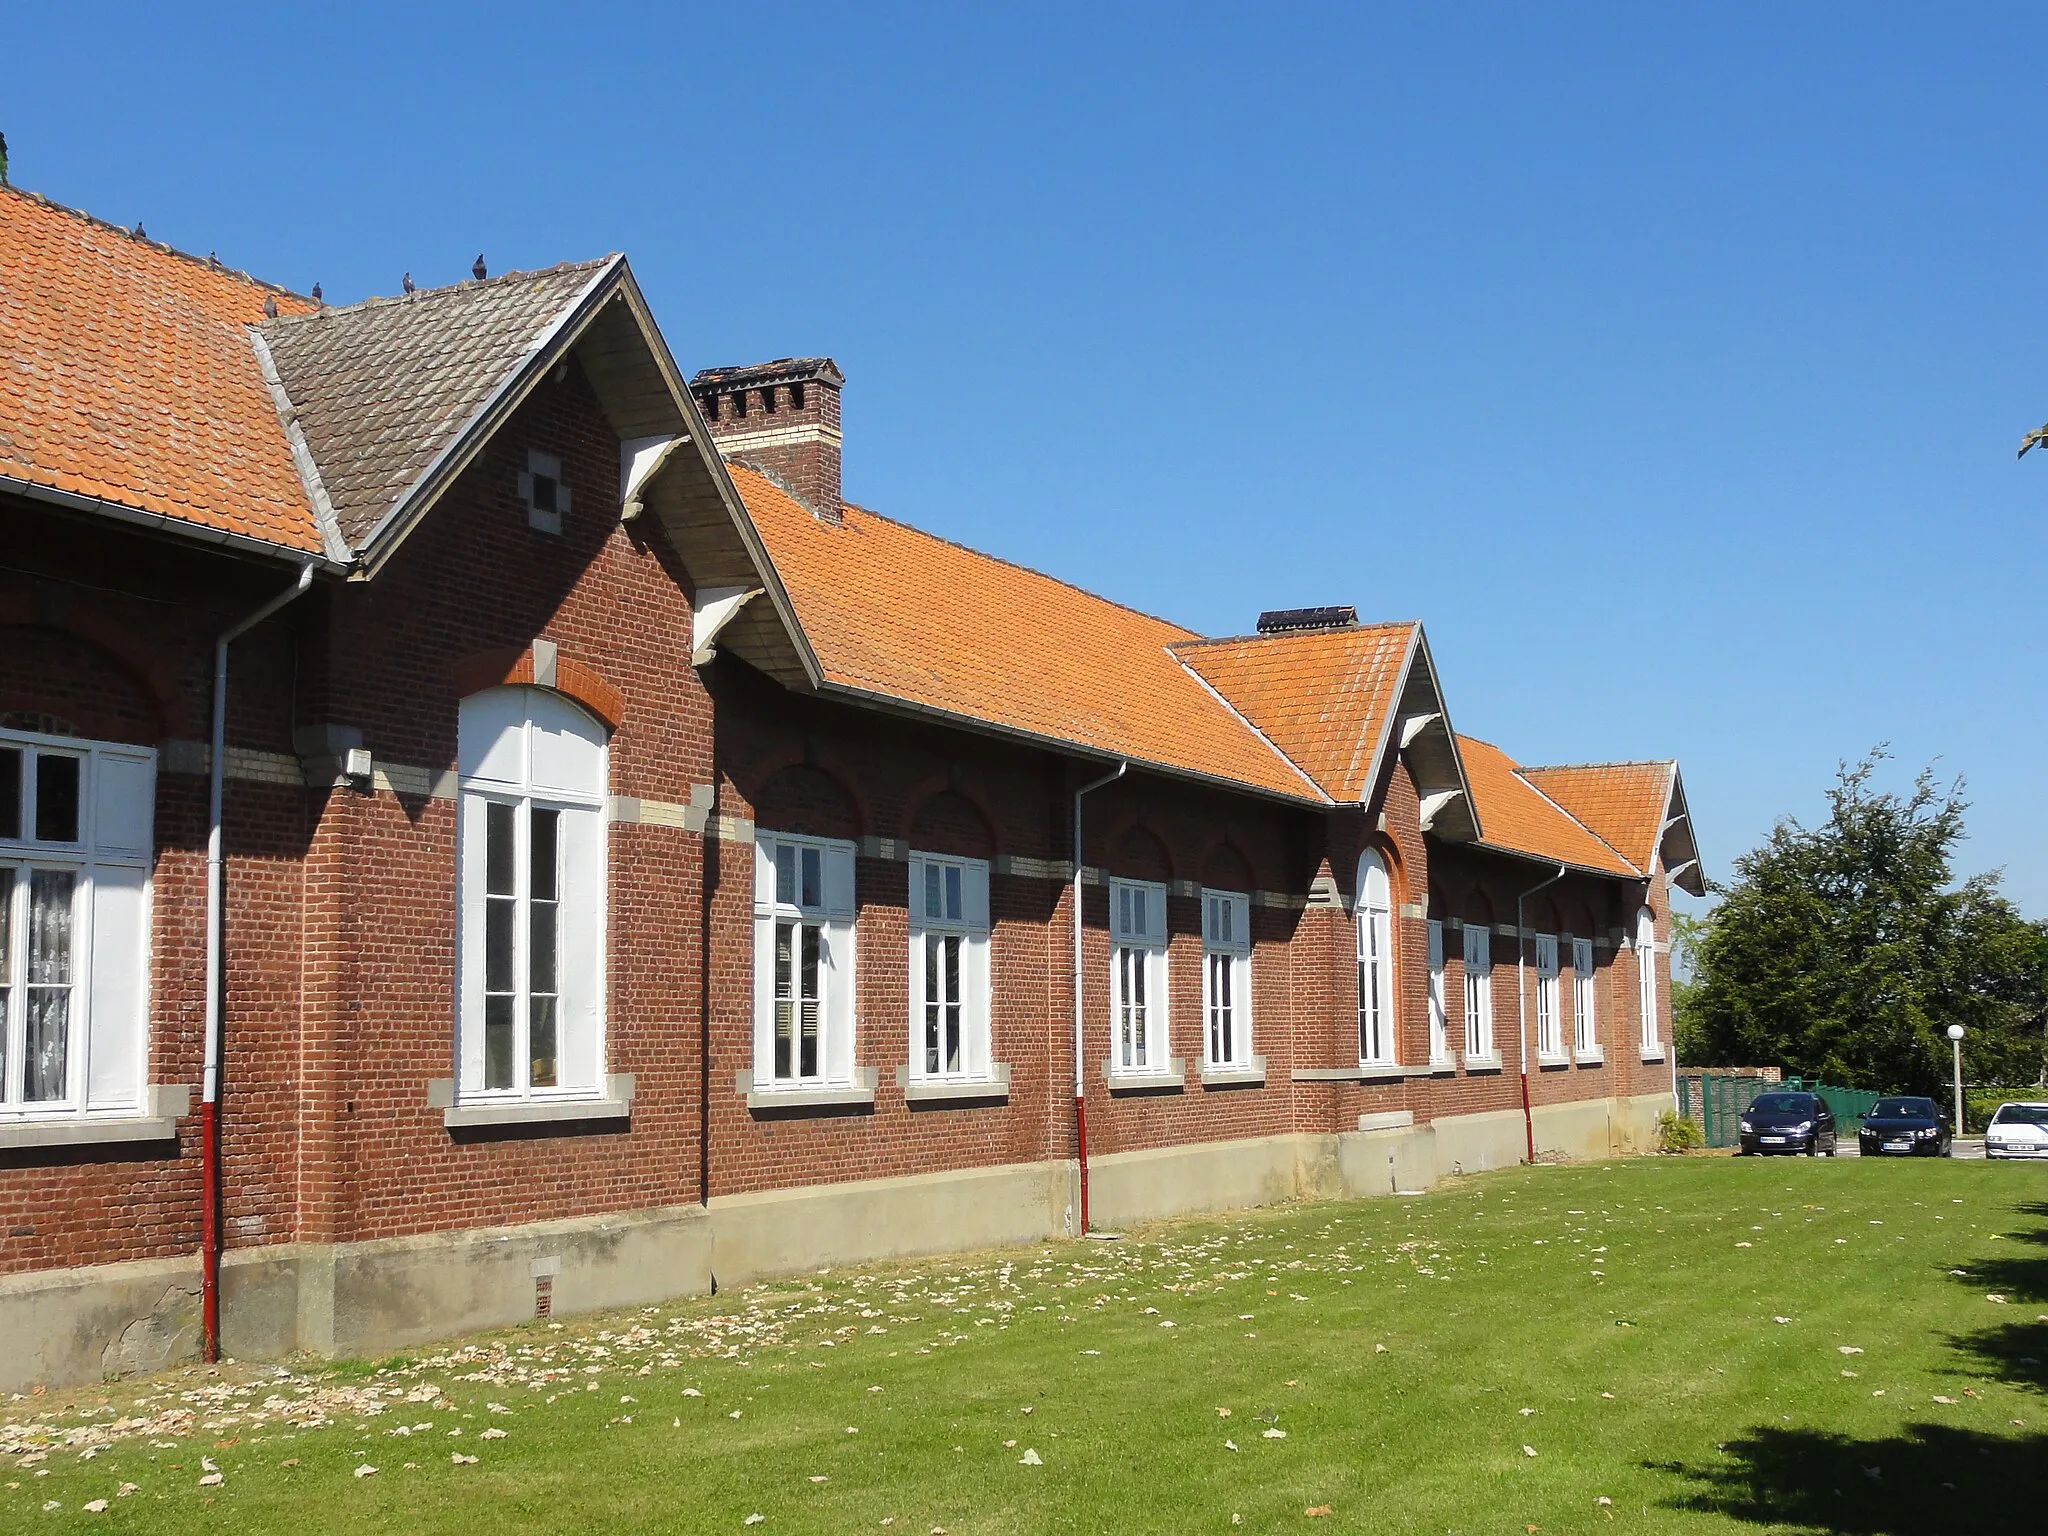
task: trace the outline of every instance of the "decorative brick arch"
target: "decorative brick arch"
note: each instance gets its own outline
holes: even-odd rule
[[[625,703],[623,695],[593,667],[556,652],[552,660],[552,683],[544,679],[550,667],[544,664],[537,667],[533,646],[524,649],[506,648],[477,653],[454,664],[452,673],[459,697],[466,697],[493,687],[511,685],[547,687],[576,701],[615,732],[623,718]]]
[[[98,650],[136,684],[154,715],[158,739],[191,735],[192,731],[176,677],[158,649],[151,649],[121,626],[91,612],[61,611],[24,593],[0,594],[0,628],[17,627],[39,628],[62,634]]]
[[[917,846],[916,828],[921,817],[939,801],[950,799],[963,804],[979,824],[984,850],[973,855],[993,857],[1002,851],[994,818],[983,800],[956,782],[957,775],[949,773],[932,776],[916,785],[905,798],[905,810],[900,829],[902,838],[907,845]],[[935,847],[932,851],[944,853],[957,850]]]
[[[1257,867],[1239,842],[1227,829],[1211,835],[1202,848],[1199,856],[1192,864],[1193,878],[1205,885],[1215,884],[1228,889],[1254,890],[1260,887]],[[1240,882],[1234,874],[1211,880],[1218,864],[1234,862],[1243,878]]]
[[[1181,875],[1171,845],[1148,821],[1141,809],[1127,813],[1111,825],[1109,835],[1103,843],[1104,861],[1102,867],[1107,875],[1146,879],[1157,878],[1170,882]],[[1135,839],[1141,839],[1155,848],[1163,868],[1146,871],[1135,870],[1121,857],[1122,851]]]

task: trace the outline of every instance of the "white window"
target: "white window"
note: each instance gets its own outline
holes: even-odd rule
[[[147,749],[12,731],[0,733],[0,1119],[92,1113],[139,1113],[143,1106],[147,1040],[148,908],[152,852],[155,753]]]
[[[1655,1052],[1660,1046],[1659,1033],[1654,919],[1649,907],[1644,907],[1639,912],[1636,931],[1636,955],[1638,975],[1642,1049],[1646,1052]]]
[[[913,1078],[928,1080],[986,1080],[990,1075],[989,865],[986,861],[912,853],[909,862],[910,989],[910,1059]]]
[[[853,843],[760,832],[756,840],[755,959],[755,1090],[852,1084],[854,1073],[854,848]]]
[[[1445,945],[1444,924],[1440,919],[1428,922],[1428,991],[1430,1060],[1432,1065],[1444,1065],[1450,1061],[1445,986]]]
[[[1360,1064],[1393,1064],[1396,1059],[1390,884],[1384,862],[1376,852],[1368,851],[1360,857],[1356,916],[1358,979],[1358,1043]]]
[[[567,700],[548,690],[506,686],[464,699],[459,716],[458,1011],[459,1096],[472,1100],[597,1096],[602,1091],[605,963],[607,750],[603,728]]]
[[[558,536],[562,530],[562,521],[569,511],[570,493],[563,481],[560,461],[556,456],[529,450],[527,469],[518,475],[519,494],[528,508],[530,528]]]
[[[1467,1061],[1490,1061],[1494,1056],[1491,987],[1490,933],[1484,925],[1468,922],[1462,929],[1465,1014],[1465,1050]]]
[[[1168,1070],[1166,986],[1167,978],[1166,893],[1165,885],[1111,880],[1108,885],[1111,914],[1111,967],[1112,1071],[1120,1073],[1154,1073]]]
[[[1574,1026],[1574,1051],[1584,1058],[1598,1053],[1595,1013],[1595,988],[1594,951],[1591,939],[1573,938],[1572,943]]]
[[[1249,921],[1249,899],[1247,894],[1203,889],[1205,1064],[1212,1067],[1242,1067],[1251,1065],[1251,1006],[1250,973],[1252,948]]]
[[[1559,947],[1556,935],[1537,934],[1533,939],[1536,963],[1537,1049],[1540,1058],[1558,1059],[1563,1056],[1561,1029],[1559,976]]]

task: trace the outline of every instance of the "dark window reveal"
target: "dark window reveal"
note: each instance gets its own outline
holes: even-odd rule
[[[81,759],[42,751],[36,757],[36,777],[35,836],[38,841],[64,843],[79,842],[80,813]]]
[[[21,811],[23,754],[18,748],[0,748],[0,839],[19,839],[21,835]]]

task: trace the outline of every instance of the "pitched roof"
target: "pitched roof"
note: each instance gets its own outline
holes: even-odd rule
[[[287,313],[313,309],[312,302],[5,186],[0,188],[0,475],[42,492],[66,493],[195,528],[300,552],[320,553],[324,542],[250,342],[247,328],[262,321],[266,297]]]
[[[1481,844],[1500,850],[1611,875],[1640,878],[1645,872],[1523,777],[1515,764],[1498,746],[1461,734],[1458,742],[1482,828]]]
[[[1181,774],[1220,780],[1271,795],[1323,804],[1317,788],[1168,651],[1172,644],[1197,638],[1187,630],[849,504],[838,528],[816,517],[766,477],[735,463],[729,470],[821,666],[827,688],[874,697]]]
[[[1648,869],[1655,854],[1670,800],[1674,763],[1667,761],[1521,768],[1519,773],[1641,869]]]
[[[1403,622],[1318,631],[1173,643],[1174,654],[1210,684],[1334,800],[1354,803],[1366,795],[1385,730],[1394,711],[1419,625]]]
[[[611,258],[520,273],[272,320],[261,331],[343,537],[354,547],[366,542],[527,357],[542,345],[579,295],[618,260]]]

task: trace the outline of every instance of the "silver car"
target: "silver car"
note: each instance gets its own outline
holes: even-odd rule
[[[1996,1111],[1987,1127],[1985,1138],[1986,1159],[2031,1159],[2048,1160],[2048,1102],[2006,1102]]]

